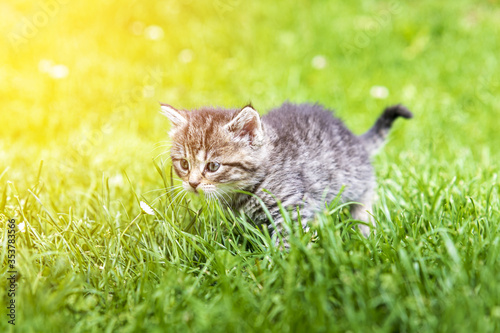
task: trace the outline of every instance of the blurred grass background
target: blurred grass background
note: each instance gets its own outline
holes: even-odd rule
[[[154,190],[164,186],[152,160],[167,149],[156,145],[167,138],[168,123],[159,113],[159,101],[187,109],[206,105],[243,106],[250,101],[262,114],[286,100],[297,102],[319,102],[334,110],[356,134],[367,130],[387,104],[405,103],[416,115],[410,122],[398,122],[385,149],[374,161],[380,185],[379,215],[388,225],[403,212],[411,212],[405,230],[424,218],[431,225],[447,228],[452,235],[441,239],[443,248],[447,239],[460,248],[468,237],[484,237],[497,244],[498,236],[477,231],[466,237],[459,225],[475,222],[498,226],[499,95],[500,13],[499,1],[358,1],[303,1],[245,2],[240,0],[192,1],[18,1],[0,3],[0,99],[2,107],[0,114],[0,213],[27,225],[27,230],[18,234],[20,285],[19,304],[19,322],[27,331],[41,331],[49,322],[54,332],[65,329],[90,330],[81,320],[92,317],[98,328],[131,330],[159,328],[160,316],[172,316],[174,322],[187,323],[192,319],[187,312],[147,312],[140,301],[149,296],[133,288],[110,308],[106,296],[100,300],[87,297],[79,310],[67,305],[68,290],[113,290],[107,278],[88,279],[92,260],[74,256],[89,239],[76,231],[84,222],[103,227],[91,238],[103,257],[111,240],[140,214],[139,197],[154,201]],[[332,315],[341,330],[350,328],[358,317],[361,329],[369,327],[375,331],[416,329],[419,323],[404,319],[413,315],[400,309],[390,313],[401,321],[384,326],[379,314],[360,316]],[[172,281],[181,289],[193,288],[198,265],[184,264],[178,278],[169,265],[158,265],[161,250],[154,261],[160,278],[144,280],[149,289],[158,292]],[[185,298],[201,307],[207,298],[217,316],[206,318],[211,312],[193,312],[206,319],[190,329],[209,329],[211,322],[221,325],[223,309],[238,318],[251,310],[215,305],[209,281],[198,295]],[[438,318],[442,309],[434,288],[419,291],[426,295],[419,318]],[[260,327],[273,323],[269,330],[293,331],[284,317],[266,317],[259,312]],[[490,243],[474,242],[479,259],[469,264],[467,274],[478,274]],[[500,311],[494,300],[481,303],[480,299],[468,305],[482,309],[498,322]],[[128,316],[144,309],[144,326],[133,326]],[[74,227],[75,233],[71,238],[45,220],[59,223]],[[50,299],[61,320],[36,305]],[[458,286],[467,295],[476,291],[468,276]],[[405,274],[382,269],[385,279],[405,280]],[[491,277],[499,279],[496,256],[485,264],[491,269]],[[373,247],[385,254],[384,241],[377,237]],[[273,254],[285,266],[295,257]],[[349,235],[339,240],[349,249],[352,241]],[[491,296],[500,295],[499,287],[489,285]],[[135,310],[127,306],[127,298],[136,299]],[[123,280],[135,275],[124,266]],[[323,311],[328,314],[333,301],[327,299]],[[440,272],[435,279],[440,282],[450,272]],[[452,206],[460,201],[464,205],[452,214]],[[450,298],[448,308],[462,309]],[[250,329],[235,322],[234,331]],[[245,283],[249,277],[243,273],[236,281]],[[427,329],[437,329],[436,323],[429,319]],[[322,323],[315,327],[316,332],[328,330]],[[361,309],[338,300],[347,309]],[[479,324],[483,312],[470,320]],[[264,304],[254,299],[256,312]],[[149,251],[146,241],[138,251]],[[414,229],[415,237],[426,234]],[[359,249],[354,245],[354,263]],[[3,282],[7,267],[1,267]],[[0,226],[3,232],[7,229],[4,220]],[[142,223],[158,224],[145,218]],[[7,300],[3,287],[0,298]],[[404,264],[398,255],[393,261]],[[59,285],[54,279],[64,276]],[[471,254],[464,248],[464,258]],[[221,260],[231,266],[231,259]]]

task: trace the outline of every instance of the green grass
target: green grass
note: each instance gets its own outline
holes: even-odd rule
[[[275,2],[228,0],[206,2],[185,0],[174,2],[88,2],[53,5],[43,22],[44,2],[24,1],[1,5],[0,99],[2,103],[0,130],[0,298],[1,332],[346,332],[499,332],[500,326],[500,260],[499,148],[500,73],[499,1],[390,2],[280,1]],[[356,134],[366,131],[387,104],[404,103],[416,114],[412,121],[398,121],[384,150],[375,159],[379,198],[375,205],[376,233],[366,239],[353,229],[345,211],[331,207],[318,217],[306,234],[293,225],[289,252],[278,251],[268,237],[241,219],[205,207],[197,197],[170,197],[171,175],[166,159],[168,122],[159,113],[158,100],[184,109],[206,105],[242,106],[250,101],[262,113],[286,100],[296,102],[317,101],[333,109]],[[16,294],[16,327],[7,324],[7,217],[25,224],[24,233],[17,229],[16,266],[19,276]],[[70,73],[59,80],[50,75],[51,65],[64,64]],[[369,94],[372,86],[386,86],[390,95],[380,100]],[[155,209],[155,216],[142,213],[139,202],[146,201]],[[150,26],[162,27],[163,37],[154,41],[145,37],[156,30]],[[318,54],[327,60],[324,69],[311,64]]]

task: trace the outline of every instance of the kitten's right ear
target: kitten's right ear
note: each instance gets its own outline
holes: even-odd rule
[[[167,117],[171,122],[174,126],[179,126],[185,124],[189,121],[185,118],[185,113],[184,111],[180,111],[167,104],[160,103],[162,112],[161,113]]]

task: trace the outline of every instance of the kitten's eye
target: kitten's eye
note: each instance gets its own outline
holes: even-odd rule
[[[206,167],[208,171],[212,172],[216,172],[219,168],[220,167],[220,163],[216,162],[209,162]]]
[[[183,170],[188,170],[189,168],[189,164],[187,160],[185,159],[180,160],[180,164],[179,162],[180,165]]]

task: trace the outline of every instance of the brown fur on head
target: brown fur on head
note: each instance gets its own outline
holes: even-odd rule
[[[184,188],[189,191],[196,192],[200,189],[207,194],[217,194],[229,192],[240,189],[244,190],[252,187],[259,179],[260,168],[267,153],[265,135],[259,114],[252,107],[248,106],[240,110],[234,109],[213,109],[207,108],[191,111],[177,110],[168,104],[162,104],[161,108],[164,115],[168,117],[172,124],[170,135],[173,142],[171,152],[172,162],[176,173],[183,181]]]

